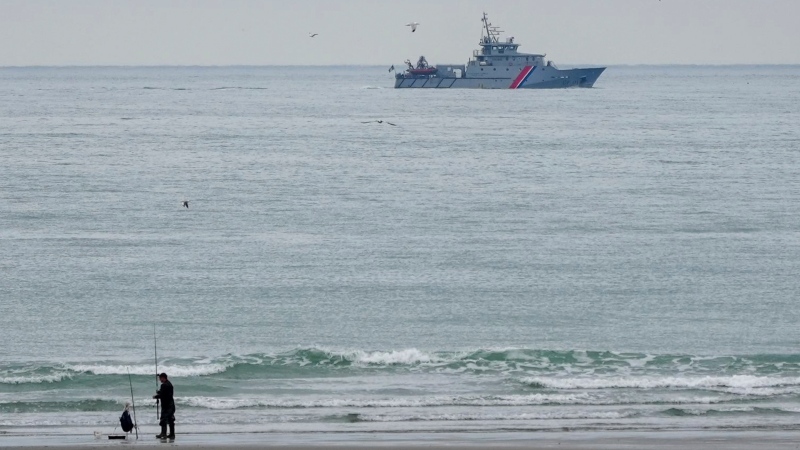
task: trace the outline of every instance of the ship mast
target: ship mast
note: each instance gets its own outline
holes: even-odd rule
[[[493,26],[488,20],[488,15],[484,12],[481,20],[484,24],[484,29],[486,33],[486,37],[481,39],[481,45],[486,44],[495,43],[499,43],[499,36],[502,31],[499,27]]]

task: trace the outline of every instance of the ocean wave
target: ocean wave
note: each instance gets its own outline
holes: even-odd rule
[[[380,365],[411,365],[423,363],[442,362],[446,360],[434,354],[423,352],[414,348],[404,350],[383,352],[379,351],[356,351],[348,353],[339,353],[339,355],[355,364]]]
[[[673,376],[657,377],[596,377],[590,378],[584,377],[562,378],[536,377],[524,377],[519,380],[529,386],[538,388],[566,390],[589,389],[649,389],[668,388],[699,389],[730,388],[744,390],[762,388],[793,386],[800,386],[800,377],[762,377],[750,375],[734,375],[730,376],[678,377]]]
[[[139,376],[154,376],[154,368],[152,364],[140,364],[102,363],[92,363],[74,364],[66,363],[55,365],[33,365],[9,368],[0,371],[0,385],[5,384],[9,385],[55,383],[71,381],[75,381],[84,376],[125,376],[129,374]],[[223,373],[236,364],[235,362],[223,363],[205,363],[193,361],[192,362],[159,364],[159,372],[166,372],[172,377],[189,377],[204,376]]]
[[[610,352],[606,351],[555,351],[518,348],[480,349],[469,351],[429,351],[412,348],[397,350],[342,350],[317,347],[308,347],[271,355],[265,354],[253,355],[269,365],[336,366],[367,366],[374,367],[387,366],[431,369],[485,371],[537,371],[548,372],[597,371],[605,373],[614,372],[632,372],[668,370],[678,372],[717,372],[721,370],[730,371],[778,373],[795,371],[800,377],[800,355],[717,356],[661,355]]]
[[[545,411],[533,413],[516,413],[512,412],[498,413],[483,413],[479,412],[461,413],[415,414],[406,415],[398,414],[349,414],[343,417],[344,421],[353,422],[399,422],[422,421],[518,421],[545,420],[614,420],[634,418],[641,415],[641,411],[629,410],[616,410],[614,411]]]
[[[125,401],[118,401],[98,399],[84,399],[86,400],[44,401],[20,401],[0,402],[0,412],[5,413],[12,413],[16,414],[23,413],[60,412],[64,411],[73,412],[102,411],[121,411],[124,406]]]
[[[307,399],[287,398],[243,398],[194,396],[176,398],[176,402],[180,405],[199,408],[225,410],[253,408],[284,408],[288,409],[353,407],[358,408],[405,408],[454,406],[473,407],[502,407],[571,405],[592,406],[673,405],[701,405],[724,404],[736,400],[724,397],[696,396],[681,396],[667,395],[644,397],[618,397],[580,393],[556,393],[538,394],[485,395],[463,395],[449,396],[437,395],[421,397],[357,398],[332,397]]]
[[[710,409],[688,408],[670,408],[661,412],[663,415],[679,417],[690,416],[704,416],[727,415],[793,415],[799,412],[791,408],[767,407],[741,406],[739,407],[715,408]]]
[[[397,350],[380,351],[356,350],[335,350],[316,347],[302,348],[286,352],[271,355],[265,354],[247,355],[247,357],[258,359],[260,365],[275,366],[290,366],[307,367],[311,366],[332,367],[369,366],[373,367],[388,366],[416,366],[424,364],[446,363],[451,359],[434,352],[426,352],[413,348]]]
[[[554,394],[488,395],[465,395],[447,396],[439,395],[420,397],[356,398],[333,397],[308,399],[286,398],[258,398],[204,397],[200,396],[176,398],[176,404],[188,407],[218,410],[230,410],[255,408],[294,409],[327,408],[427,408],[450,407],[508,407],[531,406],[593,406],[634,407],[666,405],[674,405],[678,408],[682,405],[731,405],[729,409],[740,408],[734,399],[720,397],[698,396],[677,396],[665,395],[642,398],[636,397],[614,397],[584,393],[565,394],[558,393]]]
[[[153,365],[131,365],[131,366],[120,364],[67,364],[63,366],[66,370],[75,373],[89,373],[95,375],[127,375],[129,370],[131,375],[144,375],[148,376],[153,375],[154,371]],[[224,372],[235,364],[205,363],[192,363],[188,364],[159,364],[158,371],[165,372],[171,377],[190,377],[216,374]]]
[[[696,405],[737,404],[736,400],[724,397],[659,395],[653,396],[609,396],[592,393],[539,393],[532,394],[488,395],[449,395],[347,398],[338,396],[312,397],[247,397],[180,396],[175,399],[177,404],[182,407],[211,410],[274,409],[373,408],[377,409],[459,407],[513,407],[536,406],[605,406],[640,407],[648,405]],[[39,398],[23,400],[0,401],[0,413],[100,411],[117,411],[129,399],[124,396],[107,398],[50,400]],[[150,398],[136,398],[136,405],[147,405]]]
[[[317,398],[305,400],[270,398],[230,398],[208,397],[181,397],[175,399],[178,405],[210,409],[272,408],[337,408],[346,407],[369,408],[397,408],[420,407],[459,406],[514,406],[568,404],[592,404],[591,398],[585,394],[530,394],[528,395],[491,396],[438,396],[383,398]]]
[[[304,347],[283,352],[189,358],[167,358],[159,362],[159,369],[174,377],[196,377],[219,376],[241,379],[258,378],[280,372],[307,373],[330,370],[378,370],[462,374],[490,374],[506,376],[534,388],[570,389],[703,387],[758,388],[800,384],[800,355],[713,356],[665,355],[572,350],[556,351],[518,348],[482,349],[467,351],[430,351],[413,348],[391,350],[331,349],[320,347]],[[71,381],[78,377],[126,375],[147,376],[154,372],[151,362],[96,361],[92,362],[54,364],[50,363],[0,366],[0,384],[49,383]]]
[[[0,384],[30,384],[53,383],[73,378],[71,374],[64,372],[59,373],[45,374],[31,374],[9,375],[4,375],[0,376]]]

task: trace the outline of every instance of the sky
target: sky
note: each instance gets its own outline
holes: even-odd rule
[[[489,14],[490,21],[515,38],[522,52],[543,53],[558,64],[800,64],[800,0],[47,0],[0,0],[0,66],[70,65],[391,65],[423,55],[433,64],[466,63],[480,37],[482,11]],[[405,24],[412,21],[421,23],[414,34]]]

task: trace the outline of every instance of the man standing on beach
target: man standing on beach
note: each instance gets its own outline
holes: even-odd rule
[[[155,437],[162,439],[175,439],[175,434],[174,428],[175,418],[174,414],[176,410],[173,396],[174,392],[172,383],[169,381],[166,373],[160,373],[159,378],[161,383],[161,387],[153,398],[161,400],[161,420],[160,418],[161,433]],[[169,425],[169,435],[167,435],[167,425]]]

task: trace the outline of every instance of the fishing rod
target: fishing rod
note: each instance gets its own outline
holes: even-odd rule
[[[159,378],[158,374],[157,351],[156,328],[156,326],[154,323],[154,346],[155,362],[156,382],[157,392],[160,384],[158,384]],[[159,413],[159,407],[160,399],[157,398],[156,408],[157,416],[157,420],[160,420]]]
[[[135,405],[135,404],[132,385],[132,380],[129,368],[127,368],[131,393],[131,400],[133,412],[134,420],[134,429],[136,434],[136,438],[138,441],[138,426],[136,418]]]

